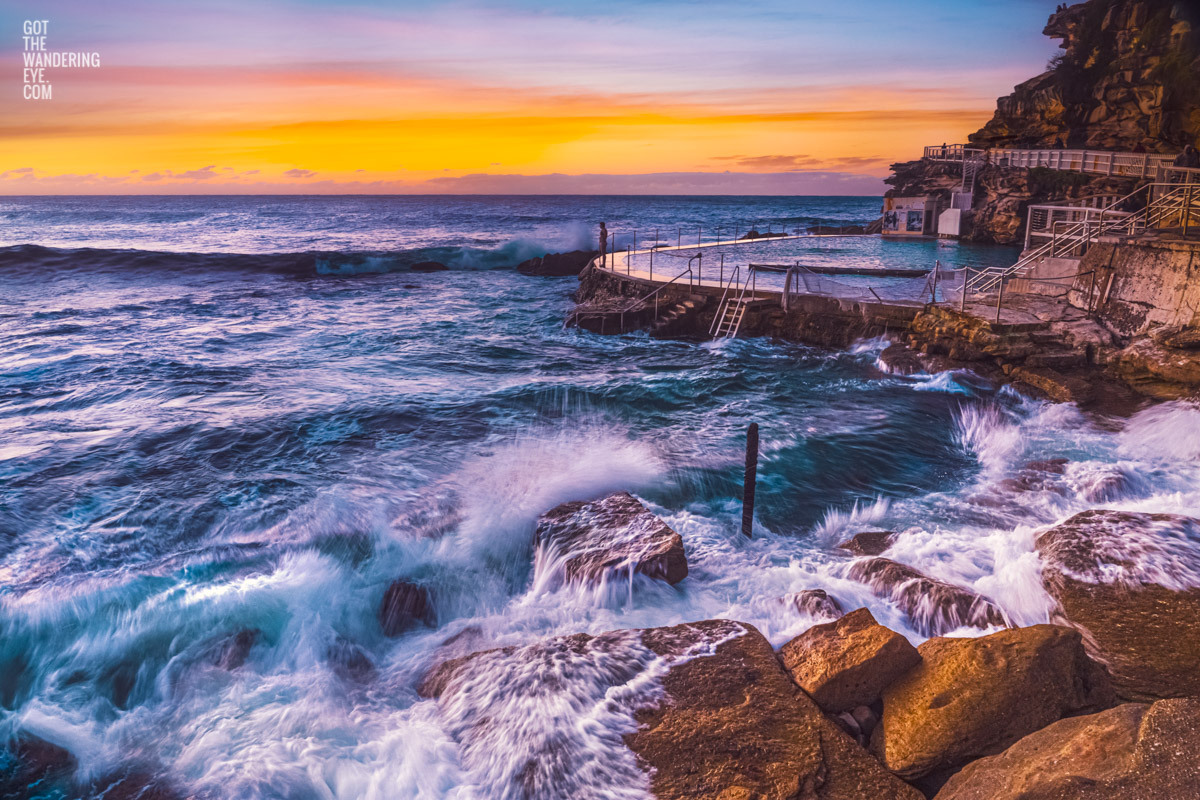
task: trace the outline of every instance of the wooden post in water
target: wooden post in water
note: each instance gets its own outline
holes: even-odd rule
[[[751,423],[747,431],[746,454],[743,489],[743,501],[742,532],[747,538],[751,537],[754,508],[759,442],[758,427],[757,423]]]

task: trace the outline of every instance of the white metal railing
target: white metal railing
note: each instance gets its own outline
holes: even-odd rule
[[[1144,178],[1156,178],[1159,168],[1170,167],[1176,157],[1171,155],[1095,150],[995,148],[989,151],[989,158],[992,163],[1002,167],[1044,168],[1094,174]]]
[[[930,160],[960,162],[982,159],[1001,167],[1045,168],[1096,174],[1161,179],[1160,170],[1172,166],[1176,156],[1171,155],[1097,150],[1016,148],[973,148],[968,145],[956,144],[924,147],[924,158]]]
[[[928,146],[924,148],[924,159],[960,162],[972,157],[982,157],[986,151],[981,148],[973,148],[968,145],[960,144],[945,144],[940,146]]]
[[[1058,236],[1060,231],[1068,227],[1078,228],[1077,223],[1088,221],[1097,225],[1105,218],[1118,219],[1132,213],[1087,206],[1043,205],[1035,205],[1028,208],[1025,243],[1024,250],[1029,250],[1036,239],[1044,243],[1046,239],[1052,239]]]
[[[1078,221],[1051,225],[1056,234],[1047,242],[1027,252],[1011,267],[981,269],[972,273],[964,285],[964,292],[987,293],[1002,287],[1006,279],[1022,276],[1045,258],[1062,257],[1078,257],[1089,245],[1105,235],[1134,235],[1152,228],[1179,228],[1184,236],[1195,231],[1200,219],[1200,182],[1146,184],[1100,211],[1096,219],[1086,215]],[[1122,211],[1120,207],[1132,205],[1144,201],[1146,207],[1132,213]]]

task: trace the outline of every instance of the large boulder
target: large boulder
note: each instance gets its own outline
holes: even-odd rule
[[[1195,756],[1200,750],[1200,699],[1160,700],[1152,705],[1129,703],[1095,714],[1063,719],[1023,738],[1002,753],[972,762],[951,778],[938,794],[936,800],[1108,800],[1112,798],[1200,798],[1200,763]]]
[[[428,589],[421,585],[402,580],[396,580],[385,590],[377,615],[385,635],[391,637],[397,636],[419,623],[431,623],[434,619],[434,612]]]
[[[1107,666],[1119,697],[1136,700],[1200,695],[1200,520],[1177,515],[1095,510],[1079,514],[1037,536],[1036,546],[1043,562],[1043,583],[1058,605],[1057,619],[1081,630],[1091,656]]]
[[[751,625],[717,620],[664,628],[550,638],[528,646],[480,653],[440,665],[436,682],[427,681],[450,731],[460,743],[464,764],[490,796],[553,797],[599,796],[609,789],[642,789],[660,800],[699,798],[790,800],[800,797],[857,800],[865,797],[919,800],[920,794],[893,776],[833,724],[791,681],[768,642]],[[602,716],[597,725],[579,725],[581,713]],[[504,749],[504,759],[495,758],[496,747]],[[609,735],[624,728],[624,736]]]
[[[540,550],[539,559],[544,563],[562,569],[567,583],[597,582],[610,572],[631,570],[674,585],[687,576],[688,568],[681,537],[628,492],[620,492],[592,502],[568,502],[548,511],[539,518],[535,532],[535,544]]]
[[[784,665],[798,685],[827,713],[836,714],[874,703],[885,688],[920,662],[921,658],[917,650],[902,636],[877,623],[867,608],[860,608],[833,622],[814,626],[785,644],[781,650]]]
[[[883,716],[873,735],[871,745],[887,767],[908,780],[1002,751],[1024,736],[1070,714],[1102,709],[1112,703],[1112,691],[1102,670],[1087,657],[1078,632],[1061,626],[1039,625],[1034,627],[1004,630],[981,638],[932,638],[919,647],[922,662],[883,692]]]
[[[564,253],[554,253],[526,260],[517,265],[517,271],[524,275],[556,277],[579,275],[586,265],[598,255],[598,251],[589,251],[577,250]]]
[[[1007,621],[1002,611],[989,600],[965,588],[931,578],[908,566],[885,558],[876,557],[859,560],[853,563],[849,571],[849,578],[868,584],[875,593],[892,601],[908,616],[917,630],[924,635],[935,636],[966,626],[982,628],[1007,625]]]

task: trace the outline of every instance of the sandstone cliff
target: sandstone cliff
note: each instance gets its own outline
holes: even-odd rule
[[[1069,148],[1117,150],[1144,149],[1149,152],[1176,153],[1187,143],[1200,144],[1200,12],[1195,3],[1170,0],[1090,0],[1053,13],[1043,33],[1061,40],[1063,49],[1044,73],[1016,87],[1012,94],[999,99],[994,117],[968,139],[976,147],[1052,147],[1060,139]],[[978,174],[966,238],[1002,243],[1020,242],[1027,205],[1125,193],[1135,187],[1132,181],[1038,169],[999,168],[989,165]],[[958,166],[918,161],[893,165],[890,196],[933,194],[945,198],[960,185],[961,175]]]

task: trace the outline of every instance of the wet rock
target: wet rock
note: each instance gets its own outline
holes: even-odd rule
[[[447,271],[450,269],[447,265],[434,261],[417,262],[411,265],[410,270],[413,272],[427,273],[432,272]]]
[[[879,357],[880,364],[887,372],[898,375],[910,375],[925,372],[926,369],[919,354],[903,344],[897,343],[889,346],[882,351]]]
[[[687,576],[688,568],[681,537],[628,492],[622,492],[591,502],[568,502],[548,511],[539,518],[535,534],[535,544],[550,563],[561,561],[566,580],[572,583],[596,581],[610,571],[629,569],[674,585]]]
[[[1200,350],[1200,327],[1188,326],[1169,326],[1154,330],[1149,334],[1154,342],[1168,348],[1186,350]]]
[[[890,547],[895,539],[896,533],[892,531],[869,531],[858,533],[837,545],[838,548],[860,556],[875,556],[880,555]]]
[[[326,650],[326,659],[335,674],[344,680],[363,683],[373,680],[376,674],[376,667],[366,652],[359,646],[339,636]]]
[[[856,561],[851,567],[848,574],[850,578],[867,584],[875,593],[892,601],[908,616],[916,629],[925,635],[935,636],[965,626],[981,627],[1008,625],[1003,612],[989,600],[965,588],[931,578],[910,567],[888,559],[876,557]]]
[[[872,737],[871,746],[888,768],[903,778],[912,779],[1001,751],[1023,737],[1067,715],[1104,708],[1112,703],[1112,691],[1102,670],[1086,656],[1079,632],[1061,626],[1042,625],[1006,630],[979,638],[932,638],[920,646],[922,663],[884,691],[882,718]]]
[[[148,772],[137,769],[110,774],[95,781],[88,787],[87,797],[107,800],[182,800],[185,796],[165,781]]]
[[[701,798],[788,800],[799,797],[856,800],[866,797],[919,800],[920,794],[890,774],[823,715],[813,702],[793,685],[767,641],[748,624],[719,620],[655,629],[550,638],[529,646],[478,653],[439,667],[438,705],[461,744],[467,765],[491,741],[513,743],[529,751],[529,760],[505,779],[519,785],[523,797],[565,797],[618,785],[625,789],[642,781],[657,800]],[[540,709],[574,700],[584,685],[589,697],[607,697],[606,709],[627,702],[638,728],[623,738],[634,759],[626,762],[592,749],[576,751],[574,738],[580,727],[565,719],[567,731],[543,731],[538,723],[530,724],[527,709]],[[660,675],[656,686],[644,684],[648,669]],[[636,774],[622,773],[622,762],[636,770]],[[523,713],[509,714],[512,705]]]
[[[1193,350],[1182,350],[1165,347],[1145,337],[1134,340],[1129,346],[1112,355],[1106,365],[1107,370],[1141,394],[1165,400],[1194,397],[1200,383],[1200,354]]]
[[[1194,755],[1200,751],[1200,699],[1160,700],[1152,705],[1126,704],[1095,714],[1060,720],[1021,739],[1002,753],[972,762],[951,778],[937,795],[937,800],[1101,800],[1105,798],[1200,798],[1200,767]]]
[[[815,589],[810,589],[789,594],[780,600],[802,614],[813,617],[823,617],[833,619],[840,617],[844,612],[839,602],[823,590]]]
[[[845,615],[835,622],[814,626],[785,644],[780,653],[785,667],[799,686],[827,713],[835,714],[871,704],[878,699],[884,689],[921,661],[918,651],[902,636],[877,623],[868,609],[862,608]]]
[[[579,275],[592,259],[599,255],[598,251],[576,250],[564,253],[555,253],[527,260],[518,264],[517,271],[524,275],[558,277]]]
[[[401,579],[392,583],[385,592],[378,612],[378,616],[384,635],[391,637],[397,636],[419,623],[432,623],[434,615],[428,588]]]
[[[242,629],[232,636],[225,638],[216,646],[212,655],[212,663],[216,666],[226,670],[233,670],[243,666],[249,655],[250,651],[262,635],[259,629]]]
[[[835,728],[803,693],[798,691],[780,666],[768,642],[752,627],[735,623],[743,632],[718,644],[711,656],[691,658],[673,666],[661,682],[666,696],[657,706],[637,713],[640,729],[625,740],[642,762],[653,768],[652,791],[659,800],[702,797],[791,798],[801,795],[817,798],[920,797],[914,790],[888,774],[856,744]],[[717,621],[644,631],[643,642],[662,657],[684,657],[694,645],[697,630],[720,636],[731,623]]]
[[[1037,461],[1032,461],[1025,464],[1022,469],[1025,471],[1037,472],[1056,475],[1061,475],[1065,473],[1069,459],[1060,457]]]
[[[1094,658],[1106,665],[1119,697],[1138,700],[1200,695],[1200,520],[1176,515],[1094,510],[1079,514],[1037,536],[1036,548],[1043,561],[1043,584],[1058,604],[1057,618],[1083,632],[1085,645]]]
[[[1076,480],[1079,485],[1079,495],[1087,501],[1093,503],[1111,502],[1131,493],[1134,487],[1130,476],[1118,467],[1111,465],[1104,465],[1103,467],[1091,469],[1085,474],[1078,476]]]
[[[31,788],[36,786],[46,789],[49,785],[68,781],[78,765],[74,756],[67,750],[28,733],[20,732],[0,753],[0,797],[5,800],[31,797],[34,793]]]

